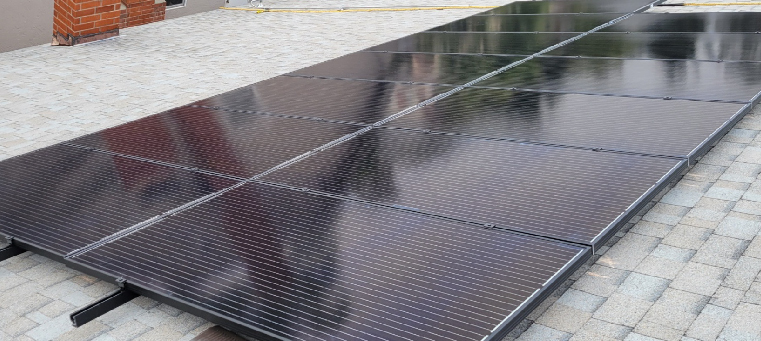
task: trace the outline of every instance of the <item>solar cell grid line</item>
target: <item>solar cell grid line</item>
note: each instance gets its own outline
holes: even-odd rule
[[[641,7],[650,5],[654,1],[650,0],[577,0],[566,1],[564,0],[555,1],[517,1],[501,7],[489,10],[476,16],[496,15],[537,14],[563,14],[586,13],[618,13],[623,14],[645,10]],[[659,3],[663,1],[656,1]]]
[[[0,212],[0,233],[40,247],[60,256],[115,232],[125,225],[141,222],[172,208],[232,184],[230,180],[110,156],[80,149],[56,145],[27,154],[9,159],[0,163]]]
[[[536,90],[543,90],[567,93],[581,93],[620,96],[638,96],[673,99],[688,99],[706,101],[718,101],[748,103],[759,93],[758,85],[761,81],[761,63],[712,63],[690,60],[677,61],[605,59],[547,57],[533,59],[516,67],[508,74],[501,74],[478,84],[479,86]]]
[[[584,14],[548,14],[526,15],[482,16],[472,16],[433,28],[424,32],[445,32],[455,34],[463,33],[516,32],[573,32],[580,33],[585,32],[619,17],[622,14],[606,14],[586,13]]]
[[[536,298],[536,291],[546,291],[547,283],[568,272],[563,267],[579,265],[588,255],[587,248],[440,220],[416,214],[259,184],[249,184],[118,241],[82,255],[75,261],[126,276],[129,284],[180,298],[224,315],[248,332],[263,330],[272,336],[290,339],[334,338],[399,339],[478,339],[500,336],[507,326],[493,331],[529,297]],[[528,286],[522,295],[503,285],[516,280]],[[452,272],[470,273],[474,282],[451,276]],[[137,243],[148,246],[134,254],[128,247]],[[525,256],[538,256],[529,263]]]
[[[608,151],[679,157],[692,156],[693,150],[718,128],[738,114],[748,110],[745,104],[653,99],[627,98],[603,96],[512,91],[502,89],[466,89],[459,93],[388,123],[385,127],[458,134],[526,143],[551,144],[559,146],[578,147]]]
[[[193,103],[193,105],[271,114],[276,115],[289,115],[310,118],[318,118],[340,122],[370,124],[451,89],[450,87],[424,86],[394,83],[381,83],[279,76]]]
[[[688,59],[716,62],[731,62],[735,61],[754,62],[761,62],[761,34],[721,33],[612,33],[593,33],[573,43],[549,52],[547,56],[571,56],[639,59],[652,59],[681,60]]]
[[[579,243],[589,243],[601,231],[608,229],[610,223],[654,186],[664,175],[677,172],[682,162],[678,160],[560,148],[396,130],[377,129],[323,152],[264,176],[260,180],[301,188],[305,188],[431,214]]]
[[[733,13],[721,12],[710,12],[706,13],[649,13],[635,14],[624,22],[606,28],[600,32],[657,32],[670,33],[677,32],[700,33],[756,33],[761,32],[761,23],[758,19],[758,13],[737,12]]]
[[[194,107],[182,107],[72,140],[68,143],[129,155],[245,178],[251,177],[287,160],[357,130],[357,126],[309,120],[285,118],[241,112],[226,111]]]
[[[526,56],[537,52],[545,48],[565,41],[578,35],[578,33],[545,33],[471,33],[467,32],[459,33],[429,32],[422,32],[417,34],[402,38],[370,48],[364,51],[379,52],[432,53],[441,54],[492,54]]]

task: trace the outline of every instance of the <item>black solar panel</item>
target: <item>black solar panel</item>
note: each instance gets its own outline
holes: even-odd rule
[[[758,17],[758,13],[729,13],[712,12],[708,13],[654,13],[636,14],[625,20],[602,30],[604,32],[704,32],[708,33],[723,32],[739,32],[754,33],[761,32],[761,21]]]
[[[256,184],[250,184],[120,240],[84,254],[76,259],[87,265],[124,276],[128,283],[197,305],[241,325],[287,339],[300,340],[337,340],[382,339],[441,340],[446,339],[479,340],[498,334],[508,316],[520,309],[524,301],[531,300],[565,268],[579,264],[587,255],[588,249],[409,213]]]
[[[460,84],[468,82],[522,58],[515,57],[465,55],[444,55],[358,52],[293,72],[291,75],[304,75],[356,79],[360,79],[449,84]]]
[[[491,79],[478,83],[479,86],[488,86],[588,93],[683,98],[707,100],[749,101],[758,94],[761,81],[761,63],[724,63],[693,61],[631,60],[572,58],[536,58]]]
[[[113,156],[87,150],[63,146],[54,146],[0,162],[0,234],[8,235],[57,253],[63,255],[184,204],[234,184],[230,180]]]
[[[680,164],[678,160],[532,145],[393,130],[377,129],[267,176],[261,180],[297,187],[302,187],[424,212],[580,243],[590,244],[619,216],[662,178]]]
[[[316,79],[280,76],[219,95],[194,103],[198,105],[289,116],[315,117],[331,120],[362,123],[374,123],[414,105],[451,89],[451,87],[441,87],[390,83]]]
[[[447,33],[424,32],[379,45],[367,50],[370,51],[417,52],[438,53],[467,53],[476,54],[480,53],[491,54],[526,55],[530,55],[578,35],[574,33],[471,33],[467,32]]]
[[[495,16],[474,16],[459,20],[432,29],[428,31],[466,32],[585,32],[619,17],[624,14],[555,14],[553,15],[517,15]]]
[[[241,177],[251,177],[340,137],[358,130],[357,126],[301,119],[284,118],[264,115],[200,108],[182,107],[70,141],[74,144],[106,150],[117,153],[131,155]]]
[[[599,57],[632,58],[675,59],[693,59],[719,61],[761,61],[761,34],[713,33],[594,33],[553,51],[547,55],[566,56]]]
[[[554,1],[517,1],[507,5],[487,11],[480,15],[500,15],[523,14],[573,13],[628,13],[640,9],[640,7],[650,5],[654,0],[571,0],[567,1],[563,0],[558,0]]]
[[[630,98],[566,94],[558,94],[485,89],[467,89],[452,96],[388,123],[388,126],[507,139],[592,148],[598,148],[659,155],[682,156],[688,155],[719,127],[743,109],[746,105],[730,103],[708,103],[692,101]]]

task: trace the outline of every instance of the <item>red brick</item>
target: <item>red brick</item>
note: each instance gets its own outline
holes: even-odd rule
[[[79,17],[78,18],[79,23],[86,23],[93,22],[97,21],[101,19],[101,15],[99,14],[95,14],[87,16]]]
[[[112,12],[104,13],[100,15],[100,19],[109,19],[116,18],[120,17],[121,13],[118,11],[114,11]]]
[[[89,29],[96,27],[94,22],[89,22],[91,23],[77,24],[73,25],[72,30],[74,32],[78,32]]]

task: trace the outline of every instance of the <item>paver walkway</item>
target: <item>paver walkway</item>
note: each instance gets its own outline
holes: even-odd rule
[[[473,14],[482,10],[309,14],[260,14],[220,10],[124,30],[120,38],[72,48],[41,46],[0,54],[0,160],[200,99]],[[534,340],[687,340],[694,339],[761,340],[761,179],[761,112],[758,108],[733,130],[671,190],[613,246],[569,280],[561,290],[536,311],[507,339]],[[68,313],[115,288],[112,284],[98,281],[38,255],[27,253],[0,263],[0,340],[87,340],[190,340],[212,325],[205,320],[141,297],[76,330],[69,325]],[[267,7],[399,6],[391,0],[302,1],[267,0]],[[761,10],[753,6],[724,7],[673,7],[653,9],[660,12]],[[464,5],[469,3],[453,0],[416,0],[404,6]],[[471,5],[503,5],[507,0],[481,0]]]

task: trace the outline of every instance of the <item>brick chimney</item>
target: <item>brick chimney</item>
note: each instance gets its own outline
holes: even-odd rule
[[[63,45],[70,46],[118,36],[120,28],[132,27],[165,19],[166,0],[54,0],[54,28],[52,45]]]
[[[54,28],[52,45],[65,45],[70,46],[107,38],[119,35],[119,25],[121,9],[121,0],[54,0]]]

